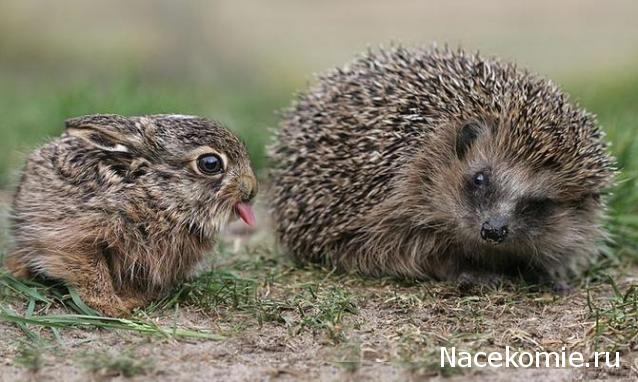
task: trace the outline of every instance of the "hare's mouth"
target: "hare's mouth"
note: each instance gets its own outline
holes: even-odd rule
[[[240,202],[235,205],[234,210],[236,216],[240,218],[243,222],[252,227],[256,224],[256,220],[251,204],[246,202]]]

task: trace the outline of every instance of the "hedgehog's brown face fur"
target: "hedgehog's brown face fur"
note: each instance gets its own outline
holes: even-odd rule
[[[603,207],[599,198],[606,183],[602,182],[595,186],[575,185],[563,176],[566,172],[557,171],[555,161],[546,159],[541,162],[528,161],[524,156],[516,158],[508,154],[516,144],[511,138],[511,122],[487,119],[453,122],[441,128],[441,134],[417,156],[407,176],[409,184],[406,189],[415,191],[415,201],[421,210],[406,212],[415,215],[415,221],[424,226],[438,227],[448,235],[449,245],[455,251],[470,257],[510,257],[514,262],[534,254],[559,254],[568,249],[578,248],[582,245],[591,246],[591,238],[600,236],[600,223]]]
[[[599,189],[566,189],[548,162],[546,166],[533,166],[523,160],[515,161],[502,155],[505,150],[498,146],[511,142],[499,139],[499,126],[491,122],[470,121],[453,125],[448,136],[442,136],[441,146],[447,145],[449,152],[438,159],[446,164],[430,172],[420,172],[419,176],[430,184],[426,188],[421,187],[424,208],[430,222],[432,218],[453,231],[458,245],[468,252],[504,253],[538,252],[547,250],[548,243],[560,243],[566,247],[573,246],[572,240],[577,241],[588,231],[588,227],[596,227],[600,217]],[[435,153],[428,153],[427,161],[431,163]],[[416,164],[421,169],[432,169],[432,166]]]

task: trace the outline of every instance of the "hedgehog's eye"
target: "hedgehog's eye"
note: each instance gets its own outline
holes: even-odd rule
[[[198,168],[203,174],[208,175],[215,175],[221,173],[223,170],[223,161],[219,155],[213,154],[207,154],[200,156],[197,160],[197,164]]]
[[[517,207],[518,211],[522,214],[526,214],[541,215],[547,213],[554,204],[552,200],[548,198],[530,198],[521,201]]]
[[[478,187],[486,186],[489,182],[489,178],[487,173],[480,171],[482,172],[475,173],[472,180],[474,185]]]

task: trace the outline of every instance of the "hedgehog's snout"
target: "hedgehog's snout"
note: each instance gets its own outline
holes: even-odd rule
[[[506,238],[508,234],[508,219],[505,217],[500,216],[489,219],[482,224],[480,234],[482,239],[486,241],[492,242],[497,244],[503,242]]]

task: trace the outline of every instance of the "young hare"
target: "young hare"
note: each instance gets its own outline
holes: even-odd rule
[[[66,120],[66,133],[37,150],[30,156],[14,199],[11,222],[14,244],[5,260],[6,266],[16,277],[40,276],[62,281],[75,289],[86,303],[105,314],[121,316],[157,297],[181,280],[189,276],[214,244],[216,234],[224,223],[236,216],[251,226],[255,221],[249,202],[255,196],[257,185],[245,148],[238,138],[217,123],[200,117],[176,115],[157,115],[129,118],[116,115],[92,115]]]

